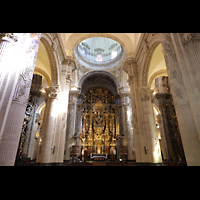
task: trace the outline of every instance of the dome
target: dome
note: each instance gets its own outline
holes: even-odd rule
[[[121,58],[122,52],[122,48],[120,44],[114,40],[104,37],[93,37],[85,40],[84,40],[78,44],[77,50],[78,54],[84,61],[97,65],[104,65],[112,62]]]

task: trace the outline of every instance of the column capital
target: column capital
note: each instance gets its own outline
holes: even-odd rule
[[[65,69],[67,67],[71,67],[72,69],[70,70],[76,70],[77,69],[75,61],[71,56],[67,56],[63,61],[62,65],[63,67],[61,68]]]
[[[17,42],[17,36],[13,33],[0,33],[0,42],[2,40],[10,42],[14,42],[12,41]]]
[[[133,74],[137,72],[138,65],[137,64],[134,59],[126,59],[124,64],[123,69],[129,76],[133,76]]]
[[[50,85],[49,88],[45,88],[45,92],[46,90],[47,96],[51,99],[56,99],[60,88],[59,89],[59,85]]]

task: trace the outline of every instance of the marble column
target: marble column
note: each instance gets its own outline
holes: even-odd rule
[[[45,89],[47,94],[46,105],[44,116],[43,123],[41,131],[42,141],[41,153],[39,157],[36,159],[38,159],[37,162],[46,163],[50,163],[51,159],[51,156],[53,151],[52,146],[53,148],[53,135],[54,137],[56,119],[58,114],[58,102],[57,97],[59,89],[59,86],[57,85],[50,85],[49,88],[47,88]]]
[[[199,114],[199,101],[200,95],[199,90],[197,86],[198,84],[197,77],[195,77],[195,73],[196,73],[200,70],[199,65],[200,64],[196,59],[196,65],[190,60],[194,59],[195,53],[191,59],[188,50],[192,49],[185,50],[189,47],[184,46],[192,42],[198,42],[194,35],[192,36],[189,34],[184,35],[163,33],[161,36],[162,45],[170,84],[178,121],[182,141],[186,159],[187,165],[200,165],[200,151],[199,128],[200,121]],[[193,41],[192,41],[191,37],[195,37]],[[197,71],[193,70],[195,66]],[[199,46],[194,47],[199,49]]]
[[[9,33],[5,34],[1,33],[0,38],[0,66],[1,64],[0,72],[0,103],[0,165],[14,165],[15,160],[23,121],[28,99],[34,70],[39,46],[40,38],[41,34],[22,33],[14,34]]]

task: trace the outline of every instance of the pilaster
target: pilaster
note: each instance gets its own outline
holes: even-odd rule
[[[141,87],[140,90],[140,95],[142,107],[143,120],[143,124],[145,133],[146,141],[147,147],[146,145],[147,150],[146,153],[148,158],[148,162],[160,162],[161,160],[161,155],[156,153],[156,137],[157,139],[156,125],[153,113],[153,107],[151,102],[150,91],[150,87]]]
[[[77,101],[77,97],[79,93],[78,91],[70,91],[69,96],[68,110],[67,123],[67,128],[68,126],[66,133],[65,147],[65,151],[64,160],[70,160],[70,147],[71,145],[75,145],[74,140],[75,140],[73,136],[75,136],[75,131],[76,117]]]
[[[140,112],[141,108],[139,96],[138,79],[138,70],[137,72],[138,67],[136,63],[133,59],[129,59],[125,61],[125,63],[123,69],[128,75],[128,79],[127,81],[129,85],[130,89],[131,100],[132,110],[132,128],[134,140],[135,156],[136,161],[138,162],[142,162],[144,159],[144,153],[143,155],[144,149],[144,137],[142,129],[141,113]]]
[[[180,129],[181,138],[183,143],[187,165],[200,165],[200,141],[198,137],[198,127],[197,123],[199,123],[199,118],[197,113],[197,116],[194,107],[198,108],[197,101],[195,104],[195,99],[194,92],[197,88],[192,87],[190,76],[193,70],[192,71],[188,71],[187,59],[185,58],[189,56],[185,51],[183,55],[183,46],[181,48],[180,38],[178,39],[179,36],[176,34],[169,34],[165,33],[161,34],[161,38],[164,56],[168,73],[170,86],[171,88],[173,98],[177,116],[178,122]],[[186,43],[183,43],[183,45],[192,41],[186,37]]]
[[[21,33],[19,34],[6,33],[0,35],[0,53],[1,51],[0,59],[0,63],[1,67],[0,72],[0,95],[1,99],[0,104],[0,165],[14,165],[18,145],[21,131],[22,123],[24,119],[24,115],[30,90],[32,78],[33,74],[38,51],[40,39],[40,34]]]
[[[194,118],[196,126],[198,133],[199,141],[200,139],[200,78],[199,80],[200,74],[200,60],[199,56],[200,52],[200,33],[179,33],[175,34],[171,34],[172,38],[172,43],[174,44],[174,48],[177,55],[177,59],[180,66],[181,66],[180,69],[182,74],[183,80],[188,97]]]

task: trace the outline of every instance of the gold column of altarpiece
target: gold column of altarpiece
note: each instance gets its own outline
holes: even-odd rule
[[[118,114],[121,108],[116,104],[112,93],[105,89],[97,88],[88,91],[85,96],[83,102],[81,106],[83,110],[81,116],[82,121],[79,132],[81,141],[81,145],[84,147],[90,147],[90,152],[87,153],[92,153],[100,154],[105,153],[109,154],[110,148],[111,147],[115,148],[116,144],[116,141],[119,137],[119,118]]]

